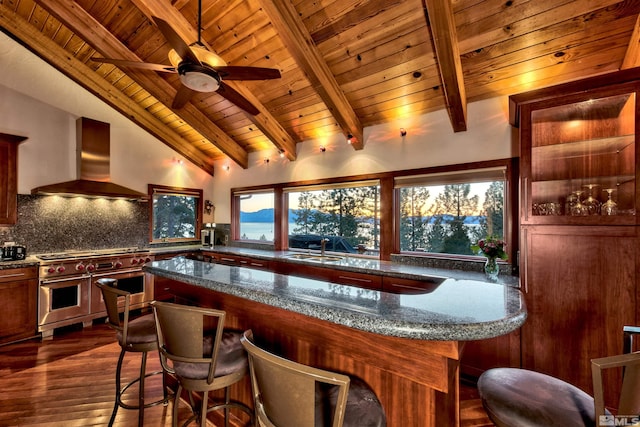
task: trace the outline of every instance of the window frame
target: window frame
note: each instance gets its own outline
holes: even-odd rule
[[[326,183],[321,183],[298,186],[286,186],[282,189],[285,200],[286,211],[286,217],[287,221],[283,231],[286,236],[287,244],[287,249],[296,250],[301,250],[299,249],[292,249],[288,247],[290,232],[288,220],[289,202],[289,195],[293,193],[312,192],[317,191],[341,189],[346,189],[370,187],[374,186],[378,187],[378,201],[380,201],[382,197],[381,192],[381,186],[380,179],[364,179],[360,180],[354,180]],[[377,210],[378,215],[376,219],[377,221],[378,246],[377,251],[380,252],[380,245],[381,235],[380,237],[381,209],[378,205]],[[357,251],[357,246],[353,248]]]
[[[149,240],[150,244],[172,242],[185,242],[200,241],[200,237],[204,212],[203,207],[204,203],[203,198],[203,189],[179,187],[152,184],[148,184],[149,206]],[[189,237],[183,238],[170,238],[154,239],[154,196],[157,194],[169,194],[181,196],[194,196],[197,200],[196,204],[195,235],[193,238]]]
[[[471,256],[424,253],[404,253],[400,251],[399,210],[399,197],[395,189],[395,180],[414,175],[456,173],[462,176],[475,170],[501,167],[505,167],[505,206],[504,237],[507,243],[507,250],[509,254],[509,262],[516,266],[519,247],[518,225],[519,221],[518,200],[519,157],[493,160],[386,172],[301,181],[288,182],[257,186],[232,188],[230,192],[231,202],[231,222],[232,238],[235,243],[243,242],[262,243],[258,241],[245,241],[237,240],[239,229],[239,201],[236,194],[255,191],[274,190],[274,236],[273,249],[279,251],[288,250],[288,199],[285,194],[286,189],[320,186],[345,185],[355,182],[378,180],[380,184],[380,255],[379,260],[391,260],[393,255],[403,255],[419,257],[428,257],[460,259],[478,259],[479,257]]]
[[[270,186],[267,187],[261,186],[244,189],[231,189],[231,216],[232,220],[231,225],[231,240],[237,243],[248,243],[258,245],[275,245],[279,235],[277,223],[278,223],[278,211],[275,192],[274,188]],[[240,214],[241,210],[240,203],[243,195],[252,194],[268,194],[273,192],[274,196],[274,241],[267,241],[251,239],[241,239]]]
[[[394,179],[394,191],[397,202],[397,209],[394,213],[394,223],[398,231],[398,253],[402,255],[421,256],[426,256],[440,258],[450,258],[471,259],[484,258],[480,255],[462,254],[439,252],[401,250],[401,223],[402,219],[401,212],[402,203],[401,196],[402,190],[406,188],[427,187],[494,182],[500,181],[504,183],[503,192],[503,220],[502,228],[503,232],[501,238],[505,239],[508,214],[507,199],[507,165],[493,167],[487,167],[470,170],[460,170],[437,173],[401,176]]]

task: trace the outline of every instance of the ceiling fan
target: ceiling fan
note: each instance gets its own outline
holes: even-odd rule
[[[250,114],[257,115],[260,111],[248,100],[222,80],[257,80],[276,79],[282,77],[278,69],[244,66],[228,66],[225,61],[216,54],[208,50],[201,42],[201,28],[202,4],[198,0],[198,40],[189,46],[166,21],[157,17],[151,17],[158,28],[172,48],[168,55],[171,66],[166,65],[107,58],[91,57],[93,61],[113,64],[117,66],[132,67],[162,72],[178,73],[181,83],[172,104],[172,108],[177,109],[182,108],[191,98],[195,92],[216,92]]]

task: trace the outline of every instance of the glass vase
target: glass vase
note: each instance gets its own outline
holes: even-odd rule
[[[493,281],[497,280],[499,273],[499,266],[497,262],[497,259],[492,257],[488,257],[486,260],[484,268],[485,273],[487,278]]]

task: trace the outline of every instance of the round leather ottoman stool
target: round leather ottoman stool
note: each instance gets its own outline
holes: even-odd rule
[[[496,368],[483,372],[478,381],[478,390],[484,407],[489,417],[497,427],[528,427],[537,426],[542,427],[595,426],[595,411],[593,398],[583,391],[574,386],[556,378],[540,373],[523,369],[513,368]]]

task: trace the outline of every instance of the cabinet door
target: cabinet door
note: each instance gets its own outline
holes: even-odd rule
[[[238,257],[238,256],[226,254],[218,254],[213,262],[215,262],[221,264],[232,266],[239,266],[240,264]]]
[[[37,310],[37,268],[22,268],[16,269],[0,270],[0,301],[4,301],[8,303],[3,304],[3,314],[0,318],[0,343],[5,343],[25,338],[36,336]]]
[[[522,357],[523,367],[549,374],[569,382],[588,392],[592,392],[590,359],[622,353],[622,330],[624,325],[634,325],[637,320],[637,292],[636,287],[638,260],[638,239],[636,227],[598,227],[540,226],[536,227],[523,227],[524,286],[528,317],[522,329]]]
[[[380,291],[382,290],[382,277],[368,274],[358,273],[347,271],[335,270],[333,279],[335,283],[353,286],[365,289]]]
[[[523,108],[521,132],[522,152],[522,224],[570,224],[601,225],[636,224],[637,182],[636,170],[637,158],[636,114],[638,107],[635,93],[628,87],[620,87],[569,97],[559,97],[549,105]]]
[[[0,133],[0,224],[15,224],[17,219],[17,145],[11,136]]]

